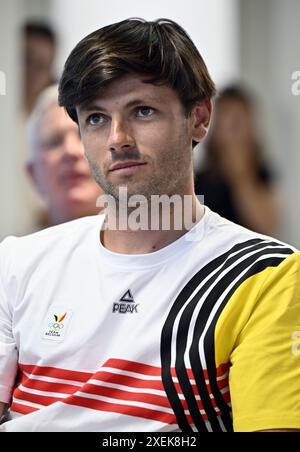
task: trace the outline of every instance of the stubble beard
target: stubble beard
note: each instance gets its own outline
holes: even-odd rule
[[[132,176],[123,177],[123,182],[115,184],[106,179],[104,172],[96,162],[92,160],[90,156],[87,157],[91,171],[96,182],[106,195],[111,195],[118,204],[119,200],[119,190],[122,186],[127,188],[127,194],[128,198],[133,195],[143,195],[149,202],[152,195],[164,195],[171,196],[175,194],[184,195],[191,176],[192,168],[192,151],[189,150],[187,141],[182,138],[176,143],[170,144],[169,151],[160,155],[160,158],[155,162],[149,156],[146,163],[153,168],[152,175],[149,171],[146,177],[140,177],[139,181],[134,181]],[[182,137],[186,136],[183,132]]]

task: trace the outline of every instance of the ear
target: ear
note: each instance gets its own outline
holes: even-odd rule
[[[36,182],[36,178],[34,168],[34,164],[30,162],[26,164],[26,172],[29,177],[29,178],[35,187],[37,185]]]
[[[36,168],[34,163],[30,162],[26,164],[26,170],[27,174],[33,185],[40,195],[43,197],[45,193],[43,191],[39,182],[39,177],[38,179]]]
[[[206,135],[208,131],[209,126],[212,112],[212,104],[211,100],[206,100],[198,103],[193,109],[191,114],[192,122],[192,137],[193,141],[201,142]]]

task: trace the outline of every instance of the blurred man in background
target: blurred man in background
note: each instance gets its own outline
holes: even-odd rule
[[[58,106],[58,87],[54,85],[45,90],[40,96],[28,123],[28,135],[29,155],[27,170],[36,189],[46,203],[47,217],[41,226],[48,226],[58,224],[84,216],[97,214],[100,210],[96,206],[96,200],[101,191],[91,175],[79,134],[78,126],[68,117],[63,108]]]
[[[54,83],[55,79],[53,66],[56,49],[56,40],[55,33],[49,25],[43,23],[33,22],[28,22],[23,26],[22,35],[23,33],[24,55],[24,83],[23,87],[24,93],[24,110],[27,115],[30,114],[33,109],[39,95],[43,89]]]

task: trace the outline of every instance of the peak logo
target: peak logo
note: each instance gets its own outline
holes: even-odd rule
[[[119,313],[124,314],[129,313],[133,314],[134,313],[138,313],[137,307],[138,309],[139,304],[136,304],[133,297],[130,289],[129,289],[120,297],[119,302],[114,303],[113,305],[112,312],[115,313]]]
[[[65,310],[52,308],[48,313],[43,331],[43,338],[52,340],[56,341],[60,341],[64,339],[66,332],[67,327],[69,323],[71,315],[71,311],[67,311]]]

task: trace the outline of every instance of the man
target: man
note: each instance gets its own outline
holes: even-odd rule
[[[81,217],[98,213],[99,209],[96,205],[96,201],[101,192],[100,188],[93,179],[85,156],[83,147],[80,137],[78,127],[58,104],[58,85],[53,85],[42,92],[28,123],[28,137],[29,155],[27,170],[33,184],[46,204],[47,213],[46,224],[55,225]]]
[[[60,103],[79,126],[86,153],[95,178],[109,198],[106,215],[79,220],[20,239],[8,238],[3,242],[0,252],[1,360],[0,365],[1,401],[11,404],[10,420],[1,426],[4,431],[180,431],[184,432],[283,429],[300,428],[299,354],[295,343],[300,322],[299,271],[299,255],[293,248],[224,220],[199,203],[194,193],[192,171],[192,144],[204,139],[210,119],[211,99],[215,90],[203,60],[184,30],[172,21],[164,19],[153,22],[132,19],[108,26],[93,33],[78,44],[67,60],[60,85]],[[158,198],[154,195],[164,195],[164,201],[153,219],[152,208]],[[136,228],[134,203],[141,203],[140,228]],[[190,207],[175,216],[178,200]],[[166,209],[166,201],[171,198],[174,203]],[[185,225],[176,227],[181,215]],[[124,208],[124,189],[129,198]],[[165,215],[169,221],[169,227],[164,227]],[[157,220],[158,227],[152,228],[152,220]]]

